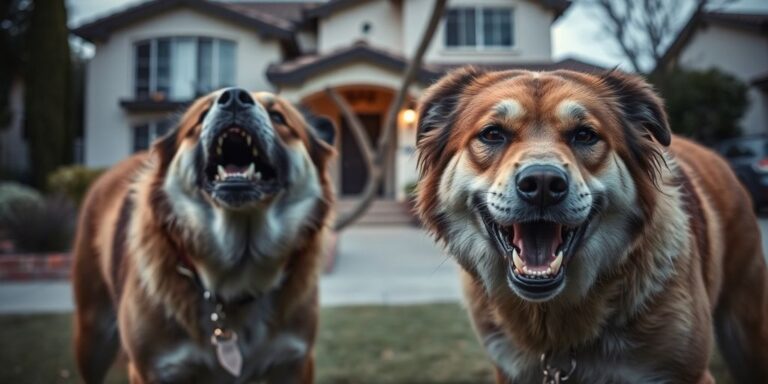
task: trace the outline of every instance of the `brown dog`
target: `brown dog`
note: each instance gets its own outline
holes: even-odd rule
[[[743,383],[768,383],[768,283],[758,227],[748,196],[723,160],[705,148],[671,135],[661,101],[641,79],[613,71],[599,76],[565,71],[537,73],[523,71],[485,72],[469,68],[453,72],[426,91],[421,103],[418,133],[421,178],[417,205],[423,221],[463,267],[466,298],[477,333],[496,366],[498,382],[528,383],[555,382],[555,376],[579,383],[692,383],[713,381],[708,371],[714,321],[720,346],[736,378]]]
[[[240,383],[258,379],[282,383],[308,383],[313,381],[313,348],[318,314],[317,275],[333,198],[327,164],[332,155],[333,125],[319,118],[312,125],[286,101],[267,93],[251,93],[231,87],[199,99],[186,111],[175,130],[154,144],[150,152],[138,154],[121,163],[101,177],[91,189],[82,209],[76,242],[73,280],[76,302],[75,343],[77,363],[86,383],[101,383],[120,345],[127,356],[131,383]]]

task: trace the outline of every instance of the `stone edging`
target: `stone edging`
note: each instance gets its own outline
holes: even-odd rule
[[[70,279],[71,255],[68,253],[48,253],[46,254],[0,254],[0,281],[18,281],[41,280]]]

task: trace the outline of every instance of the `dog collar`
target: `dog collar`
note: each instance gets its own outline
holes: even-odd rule
[[[203,305],[203,311],[211,323],[210,340],[211,344],[216,350],[217,359],[222,368],[235,377],[239,377],[242,371],[243,357],[237,342],[238,338],[237,332],[225,326],[226,315],[224,309],[224,302],[213,292],[205,288],[200,277],[186,254],[180,257],[177,267],[178,273],[191,279],[198,289],[202,291]],[[255,299],[252,295],[248,295],[242,299],[233,303],[235,305],[243,305]]]
[[[566,370],[551,366],[552,356],[547,352],[541,354],[540,361],[543,377],[543,384],[559,384],[568,381],[572,376],[576,369],[577,365],[575,358],[575,354],[573,350],[571,350],[569,355],[570,359],[570,368]]]

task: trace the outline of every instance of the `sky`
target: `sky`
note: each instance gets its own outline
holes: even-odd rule
[[[609,68],[617,66],[627,70],[631,69],[619,50],[602,29],[597,19],[598,15],[594,9],[585,4],[583,0],[576,0],[566,13],[553,25],[552,33],[553,47],[553,59],[558,60],[570,57],[593,63]],[[71,26],[76,26],[95,17],[113,12],[121,8],[137,3],[137,0],[68,0]],[[731,0],[725,9],[729,11],[743,11],[747,10],[768,12],[768,0]],[[690,11],[683,6],[681,25],[685,22]],[[667,0],[686,4],[690,2],[683,0]]]

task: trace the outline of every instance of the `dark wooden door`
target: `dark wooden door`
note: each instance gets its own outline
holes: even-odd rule
[[[362,192],[367,180],[368,176],[365,164],[362,158],[360,149],[345,119],[341,118],[341,188],[342,195],[356,195]],[[362,114],[358,116],[368,134],[372,147],[378,140],[381,128],[381,115],[377,114]],[[383,194],[383,186],[378,191],[379,195]]]

